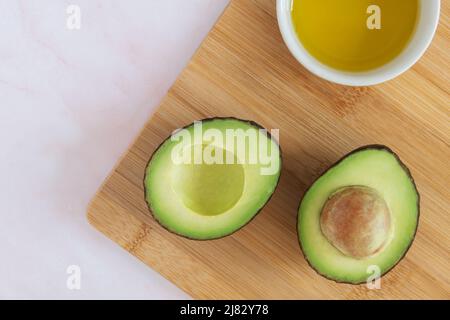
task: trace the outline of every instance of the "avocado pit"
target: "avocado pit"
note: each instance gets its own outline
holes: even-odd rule
[[[322,210],[320,220],[321,231],[330,243],[344,254],[357,259],[368,257],[380,251],[388,240],[391,227],[390,211],[385,201],[377,191],[372,188],[363,186],[350,186],[339,189],[329,197]]]

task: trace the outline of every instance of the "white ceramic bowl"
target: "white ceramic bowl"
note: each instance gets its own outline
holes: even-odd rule
[[[316,75],[327,80],[340,84],[352,86],[368,86],[378,84],[393,79],[409,69],[419,60],[429,46],[434,36],[439,21],[440,9],[440,0],[420,0],[420,15],[417,27],[412,39],[408,45],[400,55],[387,64],[379,68],[365,72],[347,72],[338,70],[325,65],[312,56],[303,46],[298,37],[294,28],[291,16],[291,6],[292,0],[277,0],[277,13],[280,30],[286,45],[294,56],[303,66]]]

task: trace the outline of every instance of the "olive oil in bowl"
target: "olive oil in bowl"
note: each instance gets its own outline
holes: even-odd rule
[[[419,15],[420,5],[419,0],[293,0],[292,11],[292,21],[298,37],[303,46],[311,55],[324,64],[335,69],[353,72],[362,72],[372,70],[387,64],[398,56],[407,46],[414,33]]]

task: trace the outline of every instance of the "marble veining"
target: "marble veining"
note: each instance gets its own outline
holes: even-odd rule
[[[76,0],[72,1],[60,0],[0,0],[0,174],[0,252],[2,256],[0,267],[0,298],[188,298],[184,293],[90,227],[85,218],[86,207],[91,197],[156,107],[227,4],[227,0]],[[66,269],[72,265],[80,266],[81,273],[81,290],[68,290]],[[80,29],[69,29],[66,22],[70,15],[66,11],[69,4],[80,7]]]

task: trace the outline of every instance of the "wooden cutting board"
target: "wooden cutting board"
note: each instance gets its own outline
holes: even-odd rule
[[[276,19],[275,0],[232,0],[230,5],[136,140],[93,199],[88,215],[89,223],[195,298],[284,298],[288,299],[339,298],[450,298],[450,93],[449,28],[450,2],[444,1],[440,27],[432,46],[423,59],[410,71],[395,80],[374,87],[354,88],[335,85],[315,77],[298,64],[288,51],[281,38]],[[279,128],[284,164],[280,184],[270,203],[249,225],[233,235],[220,240],[200,242],[185,239],[169,233],[153,220],[144,201],[143,180],[146,163],[155,149],[173,130],[199,119],[216,116],[231,116],[254,120],[268,128]],[[297,207],[304,192],[320,173],[339,158],[356,147],[374,143],[385,144],[394,149],[412,171],[422,198],[420,225],[414,244],[404,260],[391,272],[382,278],[382,290],[368,290],[365,285],[356,286],[336,283],[320,277],[308,266],[297,243],[296,226]]]

